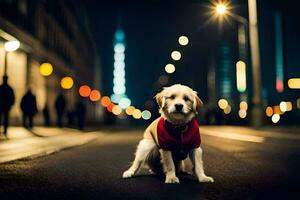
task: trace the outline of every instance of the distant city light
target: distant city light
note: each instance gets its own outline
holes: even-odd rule
[[[228,104],[224,110],[224,113],[227,114],[229,114],[231,111],[231,106],[229,105]]]
[[[97,90],[92,90],[89,97],[91,101],[95,102],[96,101],[100,100],[101,96],[100,92]]]
[[[105,107],[109,106],[111,103],[111,101],[109,97],[107,96],[103,96],[101,99],[101,105]]]
[[[227,9],[227,7],[223,4],[217,4],[216,6],[216,10],[217,14],[222,15],[226,13]]]
[[[71,89],[73,87],[74,83],[73,79],[71,77],[67,76],[63,78],[62,77],[60,84],[61,82],[61,87],[64,89]]]
[[[138,119],[140,119],[142,116],[142,114],[140,110],[139,109],[135,109],[132,114],[133,118]]]
[[[288,102],[282,101],[279,105],[281,111],[284,112],[291,111],[292,109],[292,102]]]
[[[248,105],[246,101],[242,101],[242,103],[241,101],[239,107],[240,105],[240,109],[245,110],[249,109],[248,108]]]
[[[91,88],[87,85],[83,85],[79,88],[79,92],[80,96],[85,97],[89,97],[91,92]]]
[[[184,36],[180,36],[178,40],[179,44],[183,46],[186,46],[189,42],[189,41],[188,37]]]
[[[112,113],[116,115],[120,115],[122,112],[122,108],[120,106],[116,105],[114,107],[113,105]]]
[[[172,64],[167,64],[165,67],[165,71],[168,73],[174,73],[175,71],[175,66]]]
[[[271,117],[272,116],[274,112],[273,113],[273,108],[269,106],[268,106],[265,111],[266,115],[269,117]]]
[[[228,101],[225,99],[221,99],[218,101],[218,105],[221,109],[225,109],[228,105]]]
[[[243,119],[246,118],[247,114],[247,111],[244,109],[240,109],[238,113],[239,117]]]
[[[273,110],[274,114],[278,114],[281,115],[285,112],[282,112],[279,105],[275,105],[274,107],[273,105]]]
[[[274,123],[278,123],[280,119],[280,115],[278,114],[274,114],[272,117],[272,122]]]
[[[145,120],[147,120],[151,118],[151,112],[147,110],[144,110],[141,114],[142,118]]]
[[[131,106],[127,107],[125,111],[127,115],[132,115],[135,109],[135,107],[134,106]]]
[[[287,110],[287,106],[286,102],[281,102],[279,105],[280,109],[282,112],[286,112]]]
[[[240,92],[245,92],[246,90],[246,66],[245,62],[241,61],[238,61],[236,64],[236,74],[237,90]]]
[[[131,105],[131,100],[129,98],[125,97],[121,98],[119,102],[119,106],[123,109],[125,109]]]
[[[297,100],[297,108],[300,109],[300,98],[298,99]]]
[[[181,58],[181,53],[178,51],[173,51],[171,54],[171,58],[176,61],[180,60]]]
[[[10,41],[5,42],[4,46],[5,50],[5,51],[10,52],[16,51],[20,46],[20,42],[17,40],[14,40]]]
[[[125,82],[126,84],[125,75],[125,51],[126,47],[125,42],[125,35],[122,29],[119,28],[115,33],[114,48],[114,67],[113,76],[114,74],[113,83],[113,93],[111,96],[111,101],[117,104],[119,104],[120,107],[124,109],[128,107],[128,105],[129,107],[131,102],[129,98],[127,98],[126,91]]]
[[[50,76],[52,74],[53,70],[53,66],[49,63],[43,63],[42,65],[41,63],[39,70],[41,75],[46,76]]]
[[[292,78],[288,80],[288,87],[291,89],[300,89],[300,78]]]

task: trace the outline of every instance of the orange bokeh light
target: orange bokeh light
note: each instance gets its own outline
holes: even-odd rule
[[[111,101],[109,97],[107,96],[103,96],[101,100],[101,105],[105,107],[109,106],[111,103]]]
[[[112,103],[110,103],[107,107],[107,111],[112,112],[113,108],[115,105]]]
[[[89,97],[91,101],[98,101],[100,99],[101,95],[99,91],[97,90],[92,90],[90,93]]]
[[[90,96],[91,90],[91,88],[87,85],[83,85],[79,88],[79,92],[80,96],[85,97],[86,97]]]

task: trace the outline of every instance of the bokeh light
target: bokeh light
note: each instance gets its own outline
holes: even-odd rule
[[[53,66],[49,63],[43,63],[42,65],[41,63],[39,70],[41,75],[46,76],[50,76],[52,74],[53,70]]]
[[[221,109],[225,109],[228,105],[228,101],[225,99],[221,99],[218,101],[218,105]]]
[[[113,108],[115,105],[112,103],[110,103],[107,107],[107,111],[110,112],[112,112]]]
[[[119,102],[119,106],[123,109],[125,109],[131,105],[131,100],[129,98],[125,97],[121,98]]]
[[[120,106],[116,105],[114,107],[113,105],[112,113],[116,115],[120,115],[122,112],[122,108]]]
[[[176,61],[180,60],[181,58],[181,53],[178,51],[173,51],[171,54],[171,58]]]
[[[300,109],[300,98],[298,99],[297,100],[297,108]]]
[[[138,119],[140,119],[142,116],[142,114],[140,110],[139,109],[135,109],[132,114],[133,118]]]
[[[272,116],[274,112],[273,113],[273,108],[269,106],[268,106],[265,111],[266,115],[269,117],[271,117]]]
[[[184,36],[180,36],[178,40],[179,44],[183,46],[186,46],[189,42],[189,41],[188,37]]]
[[[273,110],[274,114],[279,114],[280,115],[284,113],[285,112],[282,112],[279,105],[275,105],[274,107],[273,105]]]
[[[151,112],[147,110],[144,110],[141,114],[143,119],[146,120],[150,119],[151,117]]]
[[[83,85],[79,88],[79,92],[80,96],[85,97],[89,97],[91,92],[91,88],[87,85]]]
[[[111,101],[109,97],[107,96],[103,96],[101,99],[101,105],[105,107],[109,106],[111,103]]]
[[[239,104],[240,108],[240,109],[247,110],[248,109],[248,105],[246,101],[244,101],[240,102],[240,106]]]
[[[97,90],[92,90],[90,93],[89,97],[91,101],[95,102],[96,101],[100,100],[101,96],[100,92]]]
[[[165,66],[165,70],[167,73],[171,73],[170,74],[175,72],[175,66],[172,64],[168,64]]]
[[[274,114],[272,117],[272,122],[274,123],[278,123],[280,119],[280,115],[278,114]]]
[[[292,78],[288,80],[288,87],[291,89],[300,89],[300,78]]]
[[[61,79],[61,87],[64,89],[71,89],[73,87],[74,83],[73,79],[70,77],[68,76]]]
[[[247,111],[244,109],[240,109],[238,113],[239,117],[243,119],[246,118],[247,114]]]
[[[229,105],[228,104],[224,110],[224,113],[227,114],[229,114],[231,111],[231,106]]]
[[[161,85],[166,85],[168,82],[168,77],[164,75],[161,75],[158,80],[158,81],[160,84]]]
[[[127,107],[125,111],[127,115],[132,115],[135,109],[135,107],[134,106],[131,106]]]

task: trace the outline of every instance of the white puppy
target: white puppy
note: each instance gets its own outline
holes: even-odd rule
[[[197,93],[187,86],[177,84],[172,86],[164,88],[161,92],[156,95],[156,100],[159,106],[161,117],[152,122],[147,128],[144,133],[143,139],[140,141],[135,154],[135,158],[130,168],[123,173],[123,178],[127,178],[131,177],[143,166],[150,167],[151,171],[156,173],[160,172],[159,167],[161,167],[165,175],[165,183],[179,183],[179,179],[176,175],[177,170],[191,174],[195,174],[197,178],[200,182],[214,182],[213,178],[206,176],[204,172],[202,157],[202,150],[200,146],[201,140],[198,124],[195,118],[198,109],[203,103],[197,95]],[[153,163],[155,160],[160,162]]]

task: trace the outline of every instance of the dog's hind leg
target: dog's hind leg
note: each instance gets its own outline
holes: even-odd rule
[[[122,177],[125,178],[129,178],[133,176],[139,169],[144,162],[147,157],[149,153],[155,145],[155,144],[152,140],[146,139],[142,139],[144,140],[141,140],[137,147],[136,153],[135,154],[135,158],[130,168],[124,172]]]
[[[203,162],[202,157],[202,151],[201,147],[198,148],[193,150],[193,152],[191,154],[192,161],[194,165],[194,167],[195,173],[200,183],[201,182],[214,182],[214,179],[211,177],[206,176],[204,172]]]

